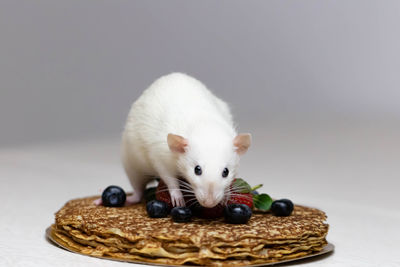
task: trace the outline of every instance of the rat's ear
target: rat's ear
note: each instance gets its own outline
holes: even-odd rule
[[[169,147],[171,151],[180,153],[184,153],[185,152],[185,148],[188,144],[187,140],[184,137],[177,135],[169,133],[167,137],[167,142]]]
[[[250,147],[251,141],[251,134],[247,133],[243,134],[240,134],[235,137],[233,141],[233,143],[236,149],[236,151],[239,155],[243,155],[248,149]]]

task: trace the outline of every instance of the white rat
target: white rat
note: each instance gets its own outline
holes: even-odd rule
[[[122,159],[124,167],[135,193],[127,199],[127,204],[138,203],[142,198],[145,186],[150,179],[156,176],[161,178],[167,186],[170,194],[173,206],[185,206],[185,202],[181,191],[177,177],[183,177],[190,185],[198,202],[205,207],[214,207],[224,199],[225,193],[235,176],[240,156],[246,152],[251,142],[250,134],[237,134],[228,105],[212,93],[199,81],[194,78],[182,73],[173,73],[157,79],[133,104],[129,113],[122,139]]]

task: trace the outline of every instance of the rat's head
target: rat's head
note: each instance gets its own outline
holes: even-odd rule
[[[240,156],[244,154],[250,146],[251,138],[251,134],[240,134],[235,137],[225,133],[218,133],[199,132],[186,138],[175,134],[169,134],[167,139],[170,150],[176,153],[178,157],[177,166],[179,171],[190,184],[199,203],[205,207],[214,207],[224,199],[225,191],[228,188],[236,174],[236,170],[238,165]]]

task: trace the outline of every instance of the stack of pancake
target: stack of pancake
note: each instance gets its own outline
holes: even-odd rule
[[[72,251],[93,256],[110,258],[129,261],[173,265],[180,265],[184,264],[195,265],[227,266],[261,264],[281,261],[300,257],[321,251],[327,243],[325,238],[328,231],[325,212],[315,209],[296,205],[291,216],[285,217],[276,217],[269,213],[254,212],[248,224],[237,225],[227,224],[221,219],[212,220],[195,218],[190,223],[175,223],[169,218],[149,218],[146,213],[145,204],[141,203],[128,207],[114,208],[93,205],[93,201],[97,197],[90,197],[68,201],[56,214],[55,224],[51,228],[50,237],[58,244]]]

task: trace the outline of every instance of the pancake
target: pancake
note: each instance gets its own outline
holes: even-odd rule
[[[223,218],[214,220],[195,218],[190,223],[175,223],[169,218],[151,218],[147,216],[145,204],[139,203],[128,207],[114,208],[93,205],[93,200],[98,197],[90,197],[68,201],[56,214],[55,224],[51,227],[51,236],[56,242],[73,251],[88,255],[102,257],[109,257],[122,260],[129,260],[170,265],[178,265],[185,264],[219,266],[246,265],[276,262],[312,254],[322,250],[327,243],[328,224],[325,223],[326,217],[325,213],[317,209],[296,205],[291,216],[285,217],[278,217],[268,213],[255,212],[247,224],[235,225],[224,223]]]

